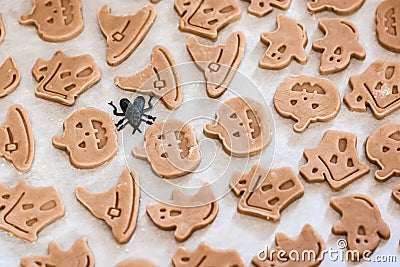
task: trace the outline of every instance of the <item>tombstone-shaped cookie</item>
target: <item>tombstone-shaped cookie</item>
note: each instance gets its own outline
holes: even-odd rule
[[[90,55],[84,55],[72,57],[67,56],[62,51],[57,51],[50,60],[46,60],[39,58],[35,63],[32,69],[32,75],[38,83],[35,89],[35,96],[51,101],[66,105],[73,105],[77,96],[81,94],[87,90],[100,80],[101,76],[100,72],[95,63]]]
[[[7,161],[11,162],[16,169],[21,172],[26,172],[30,170],[32,166],[34,158],[34,140],[30,123],[23,107],[18,105],[13,105],[9,107],[6,120],[0,127],[0,157],[4,157]]]
[[[81,0],[75,0],[62,1],[50,0],[44,1],[42,0],[33,0],[33,7],[29,14],[27,15],[20,16],[19,21],[21,25],[36,25],[39,37],[44,40],[50,42],[61,42],[69,40],[75,37],[81,33],[84,26],[81,8]]]
[[[359,9],[361,8],[365,1],[366,0],[350,0],[352,1],[346,0],[310,0],[310,2],[308,5],[308,11],[314,13],[316,13],[326,11],[331,11],[337,14],[342,15],[348,15],[353,13]]]
[[[206,38],[208,38],[214,41],[217,39],[218,31],[229,24],[241,18],[240,9],[235,0],[217,0],[219,1],[211,0],[175,0],[173,5],[181,18],[179,24],[179,28],[181,31],[191,33]]]
[[[340,109],[340,96],[335,86],[330,80],[314,77],[302,75],[303,76],[291,76],[284,80],[278,87],[274,96],[274,105],[276,109],[281,116],[295,120],[296,122],[293,128],[296,132],[302,132],[306,130],[310,123],[318,121],[324,122],[333,119],[338,113]]]
[[[396,202],[400,204],[400,184],[398,185],[396,185],[392,190],[392,197]]]
[[[242,0],[248,2],[250,3],[250,4],[248,8],[248,13],[258,17],[262,17],[268,14],[273,11],[273,6],[282,10],[286,10],[290,7],[291,1],[292,0]]]
[[[8,57],[5,61],[0,67],[0,98],[1,98],[10,94],[15,91],[20,81],[20,73],[16,66],[14,61],[12,57]]]
[[[373,62],[365,72],[360,75],[350,77],[349,84],[352,90],[352,92],[344,96],[344,101],[351,111],[364,112],[367,110],[367,106],[369,106],[375,118],[382,119],[393,112],[400,109],[400,61],[381,60]]]
[[[107,44],[106,58],[107,62],[110,66],[116,66],[120,64],[131,55],[147,35],[155,20],[156,16],[155,9],[151,6],[146,6],[142,8],[134,14],[123,16],[116,16],[111,14],[109,5],[105,4],[98,10],[98,23],[103,34],[106,38]]]
[[[310,224],[303,225],[303,227],[299,235],[295,238],[289,238],[286,234],[279,232],[275,235],[275,241],[276,245],[275,252],[282,251],[278,258],[278,253],[269,253],[269,255],[265,255],[266,251],[261,253],[263,255],[254,256],[252,259],[252,264],[257,267],[268,267],[272,266],[279,267],[302,267],[317,266],[322,262],[324,255],[325,243],[321,237]],[[312,257],[308,257],[306,256],[300,260],[295,260],[295,255],[291,254],[294,250],[300,255],[312,255]]]
[[[201,156],[196,137],[194,132],[191,126],[181,121],[173,119],[162,122],[156,122],[147,128],[144,137],[144,148],[134,147],[132,151],[133,156],[140,159],[147,160],[150,164],[154,172],[159,176],[165,178],[178,178],[194,171],[199,165],[201,160]]]
[[[234,250],[219,250],[213,249],[203,242],[194,250],[190,251],[182,247],[178,247],[175,253],[172,258],[172,263],[174,267],[181,267],[204,266],[225,266],[246,267],[242,259],[238,252]]]
[[[108,114],[100,110],[93,108],[86,108],[82,109],[76,110],[65,119],[63,126],[63,136],[53,136],[52,140],[53,146],[66,152],[70,159],[71,164],[76,168],[85,169],[90,169],[98,167],[110,160],[114,157],[118,150],[118,144],[115,126]]]
[[[241,32],[235,32],[229,36],[226,42],[217,46],[213,46],[201,45],[194,36],[189,37],[187,44],[187,48],[196,65],[204,74],[207,83],[206,88],[208,96],[212,98],[216,98],[222,95],[228,88],[231,82],[234,77],[243,57],[245,48],[245,35]]]
[[[131,76],[125,77],[115,77],[114,81],[116,85],[122,89],[145,94],[149,94],[161,99],[166,107],[171,110],[176,109],[182,102],[182,90],[178,73],[175,66],[175,61],[167,49],[161,46],[155,46],[152,50],[150,63],[141,71]]]
[[[390,238],[390,231],[389,227],[382,218],[378,207],[370,198],[364,195],[357,194],[353,195],[350,195],[338,197],[332,197],[330,201],[330,206],[341,215],[341,219],[334,224],[332,228],[332,233],[336,235],[347,235],[347,249],[358,252],[360,256],[366,251],[373,252],[379,244],[381,238],[386,240]]]
[[[58,244],[54,242],[50,242],[48,246],[48,255],[42,256],[35,256],[25,257],[20,260],[21,267],[29,267],[46,266],[53,267],[51,266],[60,267],[94,267],[94,258],[91,252],[88,247],[87,243],[86,238],[80,238],[75,242],[69,250],[63,250]]]
[[[356,136],[352,133],[330,130],[325,132],[320,143],[317,147],[312,149],[308,148],[304,150],[303,155],[307,162],[307,163],[300,167],[300,173],[308,183],[315,183],[323,182],[326,180],[331,188],[336,191],[341,190],[349,184],[360,178],[369,172],[369,167],[360,162],[356,148]]]
[[[144,259],[138,259],[134,258],[136,259],[127,259],[121,262],[114,266],[115,267],[156,267],[158,266],[148,260]]]
[[[366,56],[365,49],[359,44],[358,37],[358,31],[355,25],[349,21],[339,18],[326,18],[318,20],[318,28],[326,35],[321,39],[315,40],[311,46],[314,51],[322,53],[320,67],[320,73],[325,75],[328,74],[332,74],[338,72],[347,68],[350,63],[351,58],[355,58],[359,60],[364,60]]]
[[[251,99],[247,98],[236,97],[225,101],[220,107],[217,112],[215,121],[213,124],[209,123],[205,124],[203,131],[207,137],[217,139],[221,142],[225,152],[233,156],[240,157],[245,157],[259,154],[270,142],[271,138],[270,127],[267,114],[265,108],[259,103]]]
[[[2,15],[0,12],[0,45],[4,39],[5,35],[5,30],[4,25],[2,19]]]
[[[375,173],[375,178],[379,181],[384,181],[395,175],[400,176],[400,123],[389,123],[382,126],[373,132],[371,136],[369,136],[366,142],[366,155],[369,160],[370,161],[378,166],[380,168]]]
[[[15,188],[9,188],[4,185],[0,184],[0,229],[29,242],[35,242],[37,239],[37,235],[42,229],[64,216],[64,207],[58,193],[54,187],[46,187],[38,188],[32,187],[24,180],[20,180]]]
[[[267,45],[267,49],[259,61],[259,65],[261,68],[277,70],[285,68],[294,60],[300,64],[306,64],[307,60],[307,56],[305,50],[308,40],[305,27],[300,23],[293,20],[280,13],[277,17],[277,29],[273,32],[266,32],[261,34],[260,38],[261,42]]]
[[[376,35],[379,42],[383,47],[393,52],[400,53],[400,27],[399,23],[400,19],[400,1],[396,0],[385,0],[377,8],[375,17],[376,21]]]
[[[205,184],[196,195],[190,196],[185,195],[182,191],[175,189],[172,194],[172,199],[171,203],[155,203],[147,205],[146,211],[149,216],[155,225],[161,229],[166,230],[175,230],[175,237],[176,241],[181,242],[185,241],[195,231],[203,228],[212,223],[217,215],[218,211],[218,204],[209,185]]]

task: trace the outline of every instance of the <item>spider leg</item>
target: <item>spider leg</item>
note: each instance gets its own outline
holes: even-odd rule
[[[128,122],[125,123],[117,129],[117,131],[121,131],[122,130],[130,123]]]
[[[149,120],[142,119],[140,120],[144,122],[148,125],[152,125],[153,123],[153,122]]]
[[[144,116],[150,120],[155,121],[156,119],[157,118],[147,114],[143,114],[143,116]]]
[[[143,110],[144,113],[151,111],[153,107],[153,103],[152,105],[151,100],[153,99],[153,95],[150,95],[148,102],[148,107],[144,109]]]
[[[117,127],[118,127],[123,123],[126,118],[122,118],[122,119],[118,121],[115,125]]]
[[[117,108],[113,103],[112,101],[108,103],[109,105],[113,107],[113,114],[116,116],[124,116],[126,115],[122,112],[123,113],[119,113]]]

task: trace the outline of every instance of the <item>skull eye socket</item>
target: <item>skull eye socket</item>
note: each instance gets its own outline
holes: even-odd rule
[[[45,6],[47,7],[51,7],[52,6],[52,2],[51,1],[47,1],[49,2],[46,2]]]
[[[281,54],[285,52],[286,50],[286,45],[282,45],[278,48],[278,52],[282,53]]]
[[[237,118],[237,114],[235,113],[234,113],[230,115],[231,120],[232,119],[236,119]]]
[[[385,146],[383,146],[382,151],[383,153],[387,153],[390,149],[389,147]]]
[[[79,122],[78,125],[77,123],[75,127],[78,128],[83,128],[82,123]]]
[[[365,228],[363,226],[359,226],[357,232],[358,236],[359,235],[365,236],[366,234]]]
[[[334,52],[335,55],[341,55],[342,53],[342,48],[341,47],[337,47]]]
[[[77,145],[81,148],[85,148],[86,146],[85,142],[83,141]]]
[[[46,21],[47,23],[52,24],[54,23],[54,19],[52,18],[48,18]]]

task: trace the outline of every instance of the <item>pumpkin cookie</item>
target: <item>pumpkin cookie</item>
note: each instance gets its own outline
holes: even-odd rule
[[[290,7],[291,1],[292,0],[242,0],[247,2],[251,3],[250,4],[248,8],[248,13],[255,16],[260,17],[262,17],[268,14],[273,11],[273,6],[282,10],[286,10]]]
[[[376,35],[380,45],[389,50],[393,52],[400,53],[400,2],[397,0],[386,0],[381,3],[377,8],[375,17],[376,19]]]
[[[308,5],[308,11],[314,13],[316,13],[324,11],[331,11],[337,14],[342,15],[349,15],[361,8],[365,1],[366,0],[350,0],[352,1],[344,0],[309,0],[311,1]]]
[[[16,66],[14,61],[12,57],[10,57],[6,59],[6,60],[0,67],[0,98],[4,97],[10,94],[15,91],[20,81],[20,73]]]

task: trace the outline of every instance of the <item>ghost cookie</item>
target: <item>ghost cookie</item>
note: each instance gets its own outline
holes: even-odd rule
[[[399,26],[400,18],[400,2],[397,0],[386,0],[381,3],[377,8],[375,16],[376,26],[376,35],[379,42],[381,46],[382,46],[390,51],[400,53],[400,24]]]
[[[161,99],[166,107],[171,110],[178,108],[182,102],[182,90],[179,77],[174,59],[166,48],[161,46],[155,46],[152,50],[150,63],[141,71],[131,76],[125,77],[115,77],[114,81],[116,85],[122,89],[145,94],[149,94]]]
[[[286,10],[290,7],[291,1],[292,0],[242,0],[247,2],[251,3],[250,4],[248,8],[248,13],[255,16],[260,17],[262,17],[268,14],[273,11],[273,6],[282,10]]]
[[[156,267],[158,266],[154,264],[148,260],[144,259],[138,259],[134,258],[136,259],[127,259],[121,262],[114,266],[115,267]]]
[[[98,167],[110,160],[114,157],[118,150],[117,136],[115,126],[108,114],[100,110],[93,108],[86,108],[76,110],[65,119],[63,126],[63,136],[53,136],[52,140],[53,146],[66,152],[70,159],[71,164],[76,168],[85,169],[90,169]]]
[[[207,137],[217,139],[221,141],[224,151],[232,156],[243,157],[257,155],[270,143],[271,135],[268,116],[264,107],[260,103],[248,98],[235,97],[224,102],[217,112],[215,121],[213,124],[209,123],[205,124],[203,131]]]
[[[396,202],[400,204],[400,184],[396,185],[392,190],[392,197]]]
[[[296,132],[301,132],[305,131],[310,123],[318,121],[324,122],[333,119],[338,113],[340,109],[340,96],[334,84],[329,80],[304,75],[302,76],[291,76],[284,80],[278,87],[274,96],[274,106],[280,115],[286,118],[291,118],[296,121],[296,122],[293,128]]]
[[[300,64],[306,64],[307,60],[307,56],[305,50],[308,40],[305,27],[300,23],[293,20],[280,13],[277,17],[277,29],[273,32],[262,33],[260,38],[261,42],[267,45],[267,49],[259,61],[259,65],[261,68],[277,70],[285,68],[290,64],[292,60],[296,60]]]
[[[4,25],[2,19],[2,15],[0,12],[0,45],[4,39],[5,35],[5,30]]]
[[[120,64],[130,56],[147,35],[155,20],[156,16],[155,9],[151,6],[146,6],[142,8],[136,13],[132,15],[120,16],[111,15],[109,5],[105,4],[98,10],[98,21],[101,30],[107,41],[107,46],[106,57],[107,63],[111,66],[116,66]]]
[[[171,119],[163,122],[156,122],[147,128],[144,137],[144,148],[134,147],[132,151],[133,156],[137,158],[149,161],[150,164],[154,172],[159,176],[165,178],[178,178],[194,171],[199,166],[201,159],[200,152],[195,134],[191,126],[175,119]]]
[[[201,45],[194,36],[189,37],[187,44],[187,48],[196,65],[204,74],[207,83],[206,88],[208,96],[212,98],[218,98],[227,90],[231,82],[234,77],[243,57],[245,48],[245,35],[241,32],[235,32],[228,37],[226,43],[216,46],[211,46]]]
[[[81,8],[81,0],[75,0],[62,1],[50,0],[46,1],[40,0],[33,0],[33,7],[30,13],[27,15],[20,16],[19,21],[21,25],[35,25],[37,29],[40,38],[49,42],[61,42],[69,40],[75,37],[81,33],[84,26]]]
[[[349,15],[361,8],[365,1],[366,0],[314,0],[310,0],[310,2],[308,5],[308,11],[312,13],[316,13],[326,11],[331,11],[339,15]]]
[[[218,31],[234,21],[239,20],[241,16],[240,9],[235,0],[217,0],[219,1],[211,0],[175,0],[174,5],[175,9],[181,18],[179,24],[179,28],[181,31],[190,33],[216,41],[218,33]]]
[[[320,68],[320,73],[324,75],[338,72],[347,68],[350,63],[351,58],[355,58],[359,60],[364,60],[366,56],[364,48],[359,44],[358,37],[358,31],[355,25],[349,21],[339,18],[334,18],[330,19],[324,18],[326,19],[319,19],[318,24],[319,29],[326,35],[321,39],[315,40],[312,45],[313,50],[322,54]]]
[[[4,97],[10,94],[15,91],[20,81],[20,73],[16,66],[14,61],[12,57],[8,57],[5,61],[0,67],[0,98]]]

